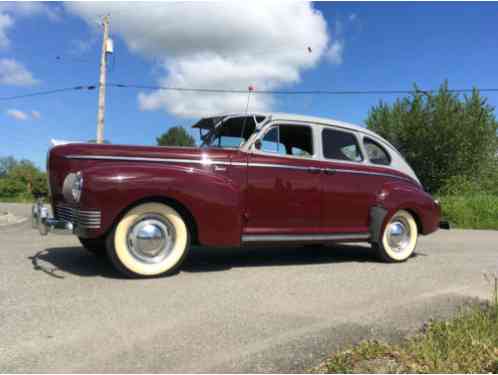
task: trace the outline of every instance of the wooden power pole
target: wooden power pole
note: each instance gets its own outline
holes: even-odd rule
[[[104,125],[105,103],[106,76],[107,64],[107,53],[109,33],[109,16],[107,15],[103,17],[102,25],[103,23],[103,37],[100,66],[99,87],[98,109],[97,122],[97,134],[96,141],[100,144],[104,142]]]

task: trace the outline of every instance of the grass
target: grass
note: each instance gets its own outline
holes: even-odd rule
[[[20,195],[22,196],[12,197],[0,197],[0,202],[5,203],[33,203],[37,200],[34,197],[25,195]]]
[[[443,213],[443,217],[456,227],[460,228],[475,229],[498,229],[498,197],[497,195],[480,192],[468,193],[460,195],[447,195],[439,197],[442,207]]]
[[[429,323],[419,334],[407,339],[400,344],[394,345],[378,341],[366,341],[348,350],[333,355],[320,366],[311,371],[317,373],[489,373],[498,373],[498,279],[493,276],[494,292],[491,303],[469,306],[463,310],[453,319],[446,321],[434,321]]]

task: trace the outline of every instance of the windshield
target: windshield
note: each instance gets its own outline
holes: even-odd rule
[[[265,118],[254,118],[254,116],[249,116],[245,117],[237,117],[228,119],[216,127],[210,130],[205,134],[201,134],[202,143],[201,147],[238,148],[245,143],[256,130],[256,125],[255,121],[261,121]]]

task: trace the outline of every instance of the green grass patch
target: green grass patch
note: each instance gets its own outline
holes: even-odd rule
[[[477,229],[498,229],[498,195],[480,192],[457,195],[446,195],[439,197],[443,212],[443,217],[456,227],[460,228]]]
[[[394,345],[377,341],[365,341],[350,349],[333,355],[320,366],[311,371],[317,373],[490,373],[498,373],[498,307],[497,280],[493,279],[495,292],[492,303],[468,306],[462,310],[455,318],[447,321],[432,321],[418,334],[399,344]]]
[[[19,195],[21,196],[9,197],[1,197],[0,195],[0,203],[33,203],[37,200],[36,199],[30,195]]]

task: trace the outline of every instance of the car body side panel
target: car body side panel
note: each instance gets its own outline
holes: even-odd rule
[[[320,174],[317,161],[305,158],[292,158],[275,155],[254,153],[249,155],[248,171],[247,206],[247,222],[243,230],[244,234],[300,234],[313,233],[320,229],[320,198],[321,194],[320,181]]]
[[[192,154],[186,155],[183,163],[123,160],[71,159],[70,155],[107,156],[116,156],[116,150],[105,155],[105,147],[99,148],[92,145],[86,148],[82,145],[61,146],[51,155],[49,163],[50,167],[53,205],[64,204],[87,210],[101,210],[101,226],[99,230],[91,229],[79,232],[82,237],[95,238],[101,236],[107,232],[126,208],[138,201],[150,198],[164,198],[174,200],[186,208],[196,221],[199,242],[204,245],[235,246],[240,244],[241,232],[241,193],[244,188],[238,185],[237,181],[244,183],[243,177],[232,178],[230,167],[231,156],[237,151],[218,153],[212,150],[194,153],[189,149],[185,149]],[[64,176],[74,171],[82,171],[84,180],[83,194],[79,205],[65,201],[61,189]],[[119,150],[120,157],[137,157],[136,151],[125,155]],[[162,153],[152,156],[164,158],[171,156],[164,153],[165,147]],[[203,164],[198,162],[203,158],[210,161]],[[221,165],[211,163],[214,161],[221,162]],[[191,164],[185,161],[192,160]],[[158,148],[153,148],[156,153]]]

